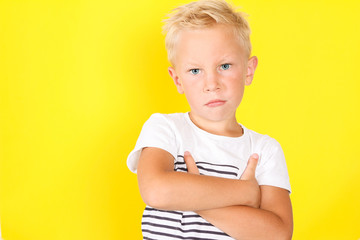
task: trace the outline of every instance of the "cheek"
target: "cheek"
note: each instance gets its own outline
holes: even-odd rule
[[[231,79],[233,80],[231,82],[230,80],[227,86],[229,93],[235,101],[236,98],[236,101],[241,100],[243,96],[245,85],[244,86],[244,82],[242,79],[238,79],[239,78],[235,79]]]
[[[187,84],[187,86],[184,86],[185,92],[185,96],[189,105],[193,108],[194,107],[200,102],[201,102],[200,98],[199,89],[193,84]]]
[[[230,90],[237,91],[240,89],[244,88],[245,84],[244,80],[242,80],[244,79],[238,76],[233,76],[228,82],[228,87],[232,89]]]
[[[197,95],[196,90],[195,88],[191,86],[187,86],[186,90],[185,91],[186,98],[190,101],[193,101],[191,100],[196,99],[196,97],[198,94]]]
[[[182,82],[185,92],[191,93],[195,93],[201,90],[203,86],[201,80],[199,79],[192,79],[186,78],[188,79],[183,79],[183,82]]]
[[[246,78],[246,73],[240,69],[235,69],[233,70],[226,73],[228,74],[224,75],[225,80],[226,79],[228,79],[228,83],[229,82],[234,85],[239,84],[245,80]]]

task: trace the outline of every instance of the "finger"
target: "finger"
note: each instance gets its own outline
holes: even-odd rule
[[[199,175],[200,174],[196,164],[195,161],[190,153],[191,152],[186,151],[184,154],[184,160],[186,164],[188,172],[188,173],[197,174]]]
[[[246,180],[250,179],[255,178],[255,172],[257,165],[259,157],[259,155],[255,153],[251,155],[248,161],[247,166],[242,175],[240,179],[242,180]]]

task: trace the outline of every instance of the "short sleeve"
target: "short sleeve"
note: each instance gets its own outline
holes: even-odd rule
[[[282,149],[279,143],[274,139],[270,138],[270,139],[264,146],[263,150],[261,151],[259,164],[257,168],[256,177],[259,185],[268,185],[283,188],[291,192],[291,188],[284,154]]]
[[[162,114],[157,113],[152,115],[145,123],[142,128],[134,149],[130,153],[127,159],[127,165],[130,170],[135,173],[137,172],[137,168],[138,162],[142,149],[146,147],[153,147],[160,148],[172,154],[175,159],[176,157],[176,138],[172,127],[168,119]]]

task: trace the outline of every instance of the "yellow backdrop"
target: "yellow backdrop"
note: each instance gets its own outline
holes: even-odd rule
[[[58,240],[141,239],[140,222],[144,205],[138,192],[136,176],[126,168],[126,157],[133,148],[143,123],[154,112],[165,113],[187,111],[188,107],[183,96],[178,95],[167,72],[168,64],[161,31],[161,19],[172,8],[185,2],[181,0],[133,1],[106,0],[90,1],[34,1],[2,0],[0,6],[0,208],[2,234],[5,240]],[[249,128],[276,138],[282,145],[286,156],[293,191],[292,197],[295,224],[294,239],[355,240],[360,238],[359,175],[360,98],[359,48],[360,38],[360,1],[325,1],[235,0],[235,4],[241,6],[249,15],[254,53],[260,60],[252,87],[248,87],[238,113],[238,120]]]

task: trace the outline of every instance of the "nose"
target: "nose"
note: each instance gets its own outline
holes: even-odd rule
[[[211,72],[206,75],[204,82],[204,92],[210,92],[217,91],[221,88],[220,77],[217,73],[218,72]]]

